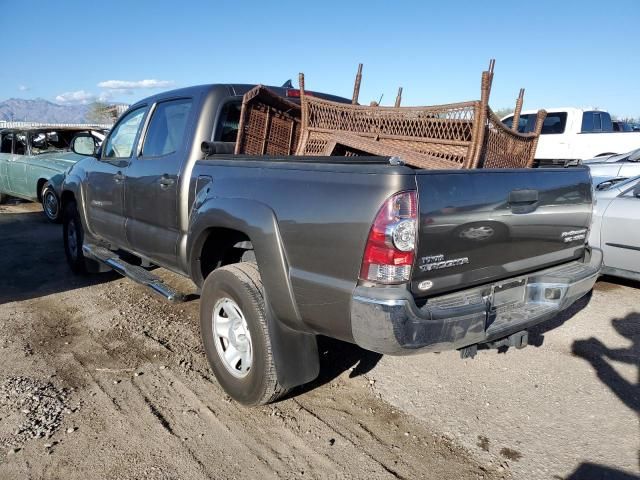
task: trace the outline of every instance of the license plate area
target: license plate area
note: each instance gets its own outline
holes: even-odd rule
[[[526,279],[520,279],[518,280],[514,280],[501,284],[497,284],[492,287],[491,304],[493,310],[500,309],[506,307],[520,305],[524,303],[526,288]]]

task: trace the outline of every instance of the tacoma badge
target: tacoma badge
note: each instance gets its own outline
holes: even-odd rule
[[[462,257],[453,259],[445,260],[445,256],[442,254],[437,255],[427,256],[421,258],[421,264],[419,267],[421,271],[425,272],[429,271],[436,270],[458,266],[470,263],[468,257]]]

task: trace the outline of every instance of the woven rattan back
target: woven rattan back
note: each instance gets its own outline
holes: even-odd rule
[[[281,97],[262,85],[258,85],[244,95],[243,99],[235,150],[235,154],[258,155],[293,155],[297,149],[301,131],[300,121],[301,113],[300,106]]]

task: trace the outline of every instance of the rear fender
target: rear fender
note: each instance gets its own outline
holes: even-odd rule
[[[201,252],[210,228],[226,228],[244,233],[251,241],[264,285],[274,359],[277,366],[279,384],[287,388],[302,384],[314,379],[319,371],[319,360],[315,335],[307,328],[301,318],[295,301],[289,276],[289,266],[274,212],[264,204],[252,200],[212,198],[204,202],[191,216],[187,246],[191,277],[197,285],[201,285],[203,281],[200,262]]]

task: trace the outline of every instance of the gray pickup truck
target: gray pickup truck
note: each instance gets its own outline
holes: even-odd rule
[[[118,121],[98,151],[81,134],[72,142],[75,152],[88,156],[69,169],[62,190],[64,248],[73,272],[98,271],[108,267],[146,285],[170,300],[179,301],[182,295],[160,280],[148,266],[159,266],[190,278],[200,294],[201,335],[210,365],[223,388],[236,400],[249,406],[273,401],[291,388],[313,380],[320,371],[316,335],[324,335],[356,344],[366,349],[391,355],[459,349],[464,356],[474,356],[478,347],[526,346],[527,328],[553,317],[591,290],[600,269],[602,254],[585,244],[592,215],[592,188],[587,168],[453,171],[412,169],[396,157],[276,157],[231,155],[236,137],[242,96],[252,85],[205,85],[163,93],[137,102]],[[295,98],[295,92],[274,87],[278,94]]]

